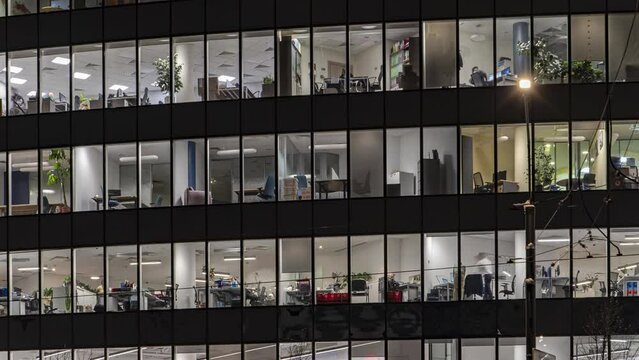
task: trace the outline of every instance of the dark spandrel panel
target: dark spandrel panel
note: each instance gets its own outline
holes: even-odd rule
[[[141,344],[150,345],[171,343],[172,337],[172,315],[170,311],[140,311],[139,316],[140,328],[145,330],[139,333],[140,339],[139,338]]]
[[[138,334],[138,312],[127,312],[125,313],[106,313],[106,332],[107,346],[137,346],[139,341]]]
[[[313,308],[308,306],[302,307],[282,306],[279,310],[279,341],[308,341],[313,339]]]
[[[71,214],[67,213],[68,214],[50,214],[46,216],[40,216],[40,248],[70,247],[71,243]]]
[[[232,326],[228,327],[224,326],[219,326],[219,324],[240,324],[242,320],[242,308],[225,308],[223,309],[209,309],[207,318],[208,320],[208,342],[212,344],[230,344],[241,343],[242,335],[242,326]]]
[[[97,245],[104,244],[104,215],[102,211],[96,211],[94,212],[76,212],[72,214],[72,238],[74,247]]]
[[[143,209],[139,210],[139,243],[148,243],[155,242],[153,243],[171,242],[171,212],[172,212],[171,208],[154,208],[150,209]]]
[[[41,316],[40,321],[41,333],[47,335],[41,337],[41,346],[44,348],[64,348],[72,343],[72,330],[73,316],[69,314],[60,315],[50,316]]]
[[[312,0],[312,12],[311,10],[312,21],[314,25],[341,24],[347,23],[347,17],[346,19],[348,1],[342,0]]]
[[[105,216],[105,240],[106,244],[135,244],[137,241],[137,210],[107,210]]]
[[[423,330],[424,337],[429,338],[446,338],[459,336],[460,317],[459,312],[459,302],[429,302],[423,304],[423,315],[424,319]]]
[[[460,318],[462,322],[460,325],[460,333],[462,336],[477,337],[490,337],[497,332],[497,327],[495,314],[496,310],[496,301],[463,301],[460,305]]]
[[[351,309],[350,323],[351,329],[351,335],[353,339],[366,339],[381,338],[384,336],[385,324],[385,308],[384,304],[352,304]]]
[[[14,316],[9,318],[9,349],[16,350],[25,350],[38,349],[40,345],[39,338],[40,316]]]
[[[386,336],[389,338],[417,338],[422,336],[422,303],[411,303],[409,304],[386,304],[387,320],[387,331]]]
[[[73,343],[76,348],[92,348],[103,347],[105,346],[104,329],[104,313],[87,313],[85,314],[75,314],[73,317]]]
[[[265,29],[274,28],[274,21],[275,17],[274,10],[275,9],[274,2],[276,0],[243,0],[241,3],[241,23],[243,29]]]
[[[169,21],[170,17],[170,11],[171,2],[157,2],[159,3],[139,4],[138,6],[137,19],[137,25],[138,37],[143,38],[162,37],[170,34],[170,30],[171,22]]]
[[[173,207],[173,238],[177,241],[192,241],[203,240],[206,235],[206,208],[203,206],[182,206],[182,207]]]
[[[7,18],[7,34],[11,34],[11,36],[7,36],[7,46],[8,50],[12,50],[33,49],[37,47],[38,43],[38,25],[37,27],[38,17],[35,15],[28,15],[26,16],[15,16]]]
[[[190,34],[203,33],[205,30],[206,11],[205,13],[205,0],[186,0],[182,1],[175,1],[171,2],[172,8],[172,30],[173,34]]]
[[[568,334],[570,333],[571,323],[571,299],[544,299],[536,301],[537,331],[539,334],[543,334],[547,336],[556,336]]]
[[[253,308],[245,308],[243,318],[243,338],[244,342],[274,342],[277,338],[277,317],[278,315],[276,307],[257,307]]]
[[[44,14],[39,15],[39,47],[48,47],[68,45],[70,38],[70,12],[54,12],[56,13]]]
[[[173,342],[181,344],[194,344],[192,345],[206,343],[206,326],[207,318],[205,309],[192,309],[190,310],[174,310],[173,323]]]
[[[315,337],[316,341],[345,340],[349,338],[349,305],[322,305],[320,306],[315,306],[314,312],[315,316],[314,326],[315,324]]]
[[[507,301],[498,301],[498,328],[503,336],[525,336],[525,300],[511,300]]]
[[[311,18],[310,14],[311,6],[311,0],[276,0],[276,20],[278,29],[279,28],[309,26]]]
[[[133,5],[129,6],[122,6],[104,7],[104,37],[105,41],[111,41],[132,39],[136,37],[136,19],[137,5]]]

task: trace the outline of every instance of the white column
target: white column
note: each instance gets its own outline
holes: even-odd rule
[[[176,64],[180,64],[183,65],[180,79],[181,78],[183,86],[181,90],[176,94],[175,99],[181,102],[188,101],[197,101],[197,85],[194,80],[190,75],[190,72],[193,68],[193,59],[194,55],[192,50],[193,44],[187,44],[175,44]]]
[[[514,179],[519,185],[521,191],[527,191],[528,187],[528,178],[527,174],[528,170],[528,158],[526,132],[526,126],[519,126],[515,128],[514,141]]]
[[[516,260],[515,265],[515,272],[516,276],[515,285],[515,298],[523,298],[523,287],[524,281],[526,277],[526,265],[525,261],[526,253],[526,246],[525,231],[515,231],[515,258],[519,258],[521,260]]]
[[[175,308],[195,308],[195,292],[193,288],[196,284],[196,253],[193,244],[177,243],[174,246],[174,265],[175,269],[174,276],[175,277],[174,284],[179,285],[175,294]]]

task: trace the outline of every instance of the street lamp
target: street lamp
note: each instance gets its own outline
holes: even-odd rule
[[[531,87],[531,83],[530,79],[527,79],[523,78],[525,79],[520,79],[518,83],[520,89],[525,90],[530,89]]]

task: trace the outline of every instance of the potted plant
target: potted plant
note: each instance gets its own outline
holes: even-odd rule
[[[554,178],[555,174],[555,169],[552,164],[552,158],[550,154],[546,152],[545,147],[542,145],[536,147],[534,157],[534,171],[535,191],[543,191],[544,187],[551,184]]]
[[[354,280],[359,279],[364,280],[367,282],[369,282],[372,278],[371,274],[366,272],[363,272],[359,273],[353,273],[351,276],[351,280]]]
[[[165,58],[158,58],[153,63],[157,73],[157,78],[154,85],[160,88],[161,92],[167,95],[165,99],[165,103],[168,103],[169,95],[171,88],[171,66],[170,55]],[[174,54],[173,60],[175,65],[173,71],[174,72],[173,89],[174,93],[176,94],[182,89],[183,85],[181,78],[183,68],[183,64],[179,64],[177,61],[177,54]]]
[[[563,82],[568,73],[568,66],[567,62],[560,59],[559,56],[548,50],[546,42],[544,39],[535,39],[531,49],[531,41],[518,42],[516,46],[516,52],[520,54],[530,55],[531,53],[534,60],[534,64],[533,68],[535,76],[534,77],[534,81],[538,83],[542,83],[545,81],[551,81],[559,79]]]
[[[47,185],[52,186],[59,185],[62,193],[63,206],[59,208],[59,212],[70,212],[70,208],[67,201],[65,185],[65,181],[70,175],[70,159],[67,158],[67,152],[63,149],[51,149],[49,152],[48,159],[52,168],[47,173]]]
[[[273,97],[275,93],[274,82],[274,78],[270,75],[268,75],[263,78],[262,89],[262,97]]]
[[[65,276],[63,282],[63,286],[65,290],[65,308],[67,313],[71,312],[72,302],[72,284],[71,277],[69,276]]]

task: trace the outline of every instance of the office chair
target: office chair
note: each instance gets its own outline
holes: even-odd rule
[[[45,196],[43,196],[42,201],[42,210],[44,214],[47,214],[51,212],[51,207],[48,198]]]
[[[148,87],[145,87],[144,89],[144,93],[142,99],[141,97],[140,105],[150,105],[149,92]]]
[[[266,180],[265,184],[263,188],[258,188],[259,193],[258,191],[257,197],[258,197],[264,200],[271,200],[275,198],[275,182],[273,176],[269,175]]]
[[[464,283],[464,298],[472,297],[475,301],[477,296],[484,296],[484,289],[483,278],[482,274],[470,274],[466,275]]]
[[[589,190],[596,187],[596,174],[592,173],[585,173],[582,178],[582,186],[584,190]]]
[[[366,280],[360,279],[352,279],[351,282],[351,296],[355,297],[356,296],[364,296],[366,299],[367,304],[369,301],[369,290],[368,285]]]
[[[492,191],[492,184],[488,183],[488,184],[484,183],[482,174],[479,172],[477,172],[473,174],[474,191],[476,193],[491,193]]]
[[[301,200],[303,195],[303,193],[308,187],[308,181],[305,175],[298,175],[296,176],[297,184],[297,195],[299,200]]]
[[[508,287],[508,283],[503,283],[500,285],[504,288],[498,293],[505,295],[506,299],[510,299],[510,295],[511,296],[515,294],[515,287],[514,289],[515,283],[516,275],[514,275],[511,282],[511,288],[509,291]]]

